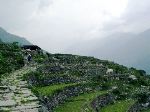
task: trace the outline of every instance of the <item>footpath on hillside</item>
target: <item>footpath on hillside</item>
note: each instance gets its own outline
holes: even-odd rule
[[[38,99],[31,91],[28,87],[29,87],[27,81],[23,81],[23,75],[31,71],[37,70],[35,66],[26,66],[18,70],[17,70],[11,73],[2,79],[2,84],[0,86],[0,112],[38,112],[40,107]]]

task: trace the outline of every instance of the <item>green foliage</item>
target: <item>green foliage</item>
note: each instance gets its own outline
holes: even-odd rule
[[[138,93],[135,95],[137,98],[139,103],[146,103],[149,99],[150,93],[144,92],[140,92],[142,93]]]
[[[37,93],[44,96],[50,96],[55,92],[59,90],[61,90],[65,88],[66,87],[76,85],[75,83],[71,84],[65,84],[53,85],[42,87],[33,87],[32,90]]]
[[[40,63],[44,62],[45,60],[46,62],[46,55],[40,54],[35,55],[33,57],[35,62]]]
[[[82,87],[89,87],[89,91],[94,91],[95,93],[99,92],[99,90],[109,91],[113,96],[115,96],[116,103],[111,105],[108,105],[108,109],[104,108],[103,112],[114,110],[114,112],[124,112],[126,111],[128,106],[131,106],[134,102],[138,100],[140,103],[143,99],[147,100],[147,96],[145,93],[141,94],[142,89],[143,91],[142,85],[147,87],[147,89],[150,85],[150,79],[143,70],[138,70],[134,68],[128,68],[122,65],[116,64],[116,63],[104,60],[100,60],[93,57],[80,56],[76,55],[66,54],[50,54],[42,55],[44,54],[40,54],[33,57],[35,61],[40,63],[42,66],[38,68],[36,72],[31,72],[33,73],[26,74],[25,79],[28,80],[32,81],[33,79],[33,91],[38,94],[40,95],[47,96],[56,94],[60,92],[66,88],[71,86],[75,83],[76,84],[72,86],[78,87],[76,86],[81,83]],[[64,101],[65,103],[61,105],[56,108],[56,112],[65,112],[69,111],[74,112],[79,112],[86,107],[89,109],[89,112],[93,111],[89,108],[89,101],[91,100],[91,96],[95,96],[90,93],[85,94],[80,95],[80,93],[78,97],[72,97],[74,98],[70,99],[69,98]],[[114,73],[110,74],[106,74],[106,72],[108,68],[113,69]],[[136,76],[135,81],[132,77],[130,78],[131,75]],[[126,100],[128,99],[135,99],[133,100]]]
[[[150,108],[147,109],[141,112],[150,112]]]
[[[113,104],[109,105],[108,106],[101,109],[101,112],[127,112],[130,106],[134,104],[136,102],[134,100],[130,99],[126,100],[124,100],[118,101]]]
[[[112,92],[116,97],[117,95],[117,99],[120,100],[124,100],[131,97],[131,93],[132,93],[134,87],[130,85],[124,84],[119,84],[118,83],[117,88],[113,89]]]
[[[12,71],[13,70],[14,70],[18,69],[24,65],[23,57],[21,51],[21,50],[17,44],[16,43],[10,44],[6,44],[2,43],[4,44],[0,44],[0,74],[8,73]]]
[[[102,86],[103,91],[104,90],[108,90],[110,87],[110,83],[103,83]]]
[[[71,98],[68,100],[69,101],[57,107],[54,111],[57,112],[81,112],[87,110],[86,112],[92,112],[92,108],[90,106],[91,101],[98,96],[106,93],[106,91],[96,91],[94,92],[82,94],[76,97]]]

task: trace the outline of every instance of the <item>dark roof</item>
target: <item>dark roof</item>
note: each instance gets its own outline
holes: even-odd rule
[[[20,48],[25,49],[36,50],[40,50],[41,48],[39,46],[35,45],[24,45]]]

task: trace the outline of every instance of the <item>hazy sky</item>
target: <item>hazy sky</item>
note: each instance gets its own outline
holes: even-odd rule
[[[85,41],[90,41],[97,38],[107,38],[107,36],[115,32],[129,32],[136,33],[141,32],[149,28],[150,24],[150,16],[149,12],[150,8],[150,0],[0,0],[0,26],[12,33],[25,37],[32,42],[39,45],[43,48],[51,52],[66,52],[66,48],[67,49],[73,45],[78,46],[78,43],[83,43],[83,45]]]

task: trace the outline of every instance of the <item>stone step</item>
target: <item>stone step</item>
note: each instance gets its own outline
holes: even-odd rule
[[[11,110],[11,112],[39,112],[39,108],[33,108],[35,109],[30,109],[18,110]]]
[[[1,98],[1,100],[7,101],[5,100],[11,100],[13,98],[14,94],[15,93],[6,93],[8,94],[3,94]]]
[[[28,105],[33,106],[42,106],[40,105],[39,105],[39,101],[36,101],[32,102],[28,102],[23,105],[30,106]]]
[[[0,86],[0,112],[6,111],[15,112],[39,112],[39,107],[40,109],[41,105],[39,105],[39,103],[38,99],[32,92],[28,87],[28,82],[23,80],[22,78],[24,74],[25,74],[33,69],[33,67],[25,67],[20,70],[17,70],[13,72],[7,77],[2,80],[2,84],[7,86]]]
[[[0,86],[0,94],[3,94],[11,92],[10,91],[8,86]]]
[[[30,87],[27,85],[29,84],[19,84],[21,85],[17,85],[17,87],[24,88]]]
[[[37,101],[39,99],[36,97],[28,97],[23,99],[27,100],[25,101]]]
[[[18,88],[16,86],[9,86],[10,90],[14,91]]]
[[[0,112],[10,112],[12,110],[8,107],[0,107]]]
[[[20,95],[24,94],[28,95],[32,95],[32,94],[31,90],[27,89],[29,90],[25,90],[19,89],[13,92],[16,94],[20,94]]]
[[[15,94],[15,99],[25,98],[32,97],[34,96],[33,92],[32,94]]]
[[[0,86],[0,90],[4,90],[10,88],[7,86]]]
[[[19,85],[26,85],[27,83],[27,81],[21,81],[20,80]]]
[[[8,89],[4,90],[0,90],[0,94],[5,94],[10,92],[10,90]]]
[[[5,101],[0,101],[0,107],[9,107],[16,106],[17,103],[13,100],[7,100]]]
[[[20,104],[25,104],[32,103],[33,101],[33,103],[38,101],[38,98],[36,97],[25,97],[27,98],[21,97],[15,97],[16,102]]]
[[[29,97],[18,96],[14,98],[16,102],[20,104],[23,103],[33,103],[31,102],[35,103],[33,102],[37,103],[38,102],[38,98],[36,97],[31,96]]]
[[[35,110],[38,110],[40,107],[39,105],[36,105],[36,106],[25,106],[26,105],[16,106],[16,107],[12,108],[12,111],[20,111],[20,112],[30,112],[29,110],[32,110],[33,109],[34,110],[35,109]],[[35,111],[38,112],[38,111]],[[33,112],[31,111],[31,112]]]

